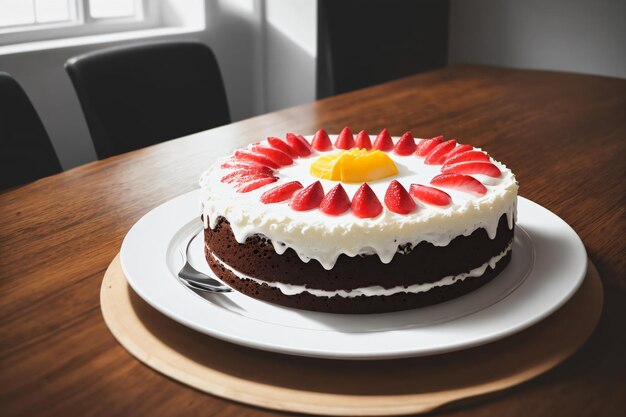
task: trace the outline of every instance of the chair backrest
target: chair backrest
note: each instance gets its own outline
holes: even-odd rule
[[[317,97],[320,98],[346,92],[444,66],[447,62],[448,12],[449,5],[447,1],[432,0],[409,1],[405,0],[318,0],[318,8]]]
[[[125,152],[230,123],[230,115],[222,78],[216,58],[210,48],[199,42],[183,41],[179,42],[152,42],[104,49],[72,58],[66,63],[65,67],[77,92],[99,159]]]
[[[31,102],[22,88],[12,76],[0,71],[0,190],[23,184],[47,176],[61,172],[62,168],[44,127]]]

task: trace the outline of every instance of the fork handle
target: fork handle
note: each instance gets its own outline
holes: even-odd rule
[[[221,282],[199,271],[194,268],[187,262],[178,274],[179,278],[195,283],[202,284],[214,287],[221,288],[230,289]]]
[[[194,290],[198,290],[206,292],[215,293],[223,293],[230,292],[233,290],[228,287],[224,285],[216,286],[205,284],[201,282],[194,281],[192,280],[182,279],[185,284],[186,285]]]

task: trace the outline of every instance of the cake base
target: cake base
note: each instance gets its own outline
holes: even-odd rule
[[[346,291],[373,286],[381,286],[385,288],[406,287],[416,284],[426,284],[436,282],[447,276],[456,276],[482,266],[493,258],[503,253],[513,240],[514,228],[509,228],[507,215],[503,214],[499,220],[495,236],[492,240],[484,228],[475,229],[470,235],[457,236],[445,246],[436,246],[429,242],[423,241],[414,246],[403,245],[389,263],[383,263],[376,254],[354,256],[340,255],[332,268],[328,271],[317,261],[303,262],[295,251],[289,247],[282,254],[278,254],[269,238],[257,234],[250,236],[242,243],[237,241],[229,223],[224,217],[218,218],[214,229],[206,228],[204,232],[205,244],[217,258],[233,270],[246,276],[269,282],[277,282],[329,291],[338,290]]]
[[[572,355],[591,335],[602,313],[603,295],[602,284],[595,268],[590,261],[587,276],[577,293],[562,307],[552,315],[526,330],[502,340],[471,349],[433,356],[377,361],[348,361],[308,358],[271,353],[231,344],[195,331],[167,318],[146,303],[130,288],[123,274],[118,255],[106,271],[100,291],[100,304],[105,323],[120,344],[139,360],[155,371],[198,390],[234,401],[279,411],[325,415],[359,415],[382,416],[424,413],[461,400],[467,405],[469,398],[503,390],[529,380],[551,369]]]
[[[306,310],[334,313],[349,314],[368,314],[398,311],[428,306],[450,300],[466,294],[478,288],[487,283],[499,274],[509,264],[512,254],[511,250],[498,261],[494,269],[488,267],[483,275],[476,277],[469,277],[450,285],[435,287],[426,292],[416,293],[399,293],[388,296],[365,296],[349,297],[334,296],[330,297],[318,296],[305,292],[295,295],[285,295],[280,289],[248,279],[238,277],[231,271],[218,262],[205,245],[205,256],[212,271],[224,282],[241,293],[260,300],[288,307]]]
[[[211,269],[220,279],[239,292],[254,298],[292,308],[332,313],[359,314],[392,312],[427,306],[453,299],[475,290],[497,276],[509,264],[515,225],[510,228],[507,215],[503,214],[499,219],[494,238],[490,238],[485,228],[478,228],[468,235],[457,236],[444,246],[437,246],[427,241],[421,241],[414,246],[407,244],[401,246],[391,262],[384,264],[376,254],[354,256],[340,255],[331,269],[327,270],[318,261],[303,262],[293,248],[287,248],[284,253],[277,253],[271,240],[265,236],[257,234],[247,237],[244,243],[237,242],[229,222],[223,217],[218,218],[214,228],[204,228],[205,257]],[[371,289],[381,288],[388,291],[385,295],[370,294]],[[462,278],[463,273],[466,277],[451,283],[441,281],[446,277]],[[367,295],[347,296],[352,290],[359,294],[366,290]],[[395,292],[413,286],[413,292]],[[485,269],[481,276],[466,276],[472,271],[476,275]],[[343,295],[334,295],[341,291]]]

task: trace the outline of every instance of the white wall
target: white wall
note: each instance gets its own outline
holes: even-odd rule
[[[200,0],[204,5],[206,28],[192,33],[153,37],[145,40],[170,39],[194,39],[205,43],[213,49],[219,62],[224,80],[232,117],[236,121],[266,112],[313,100],[315,96],[315,74],[316,0]],[[114,45],[138,41],[132,41],[99,43],[19,53],[0,54],[0,71],[10,72],[25,89],[39,114],[62,164],[67,169],[95,160],[96,156],[78,100],[63,67],[67,59],[73,56]],[[180,20],[181,16],[170,16],[172,20]],[[266,14],[272,18],[272,23],[267,23]]]
[[[626,1],[622,0],[451,0],[450,13],[449,63],[471,63],[523,68],[542,69],[586,73],[626,78]]]
[[[273,111],[291,105],[297,104],[314,99],[316,94],[316,65],[317,43],[317,2],[313,0],[266,0],[265,29],[266,42],[265,83],[268,94],[265,102],[267,111]],[[304,101],[305,96],[310,99]]]

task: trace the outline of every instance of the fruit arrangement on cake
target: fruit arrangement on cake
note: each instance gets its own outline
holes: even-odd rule
[[[270,137],[217,161],[200,178],[206,259],[213,272],[233,289],[254,298],[293,308],[335,313],[378,313],[416,308],[446,301],[473,291],[496,277],[510,261],[516,215],[517,183],[513,173],[483,150],[441,136],[416,140],[410,131],[394,139],[385,128],[374,140],[363,130],[355,136],[346,126],[338,135],[328,135],[322,128],[312,137],[287,133],[285,139]]]

